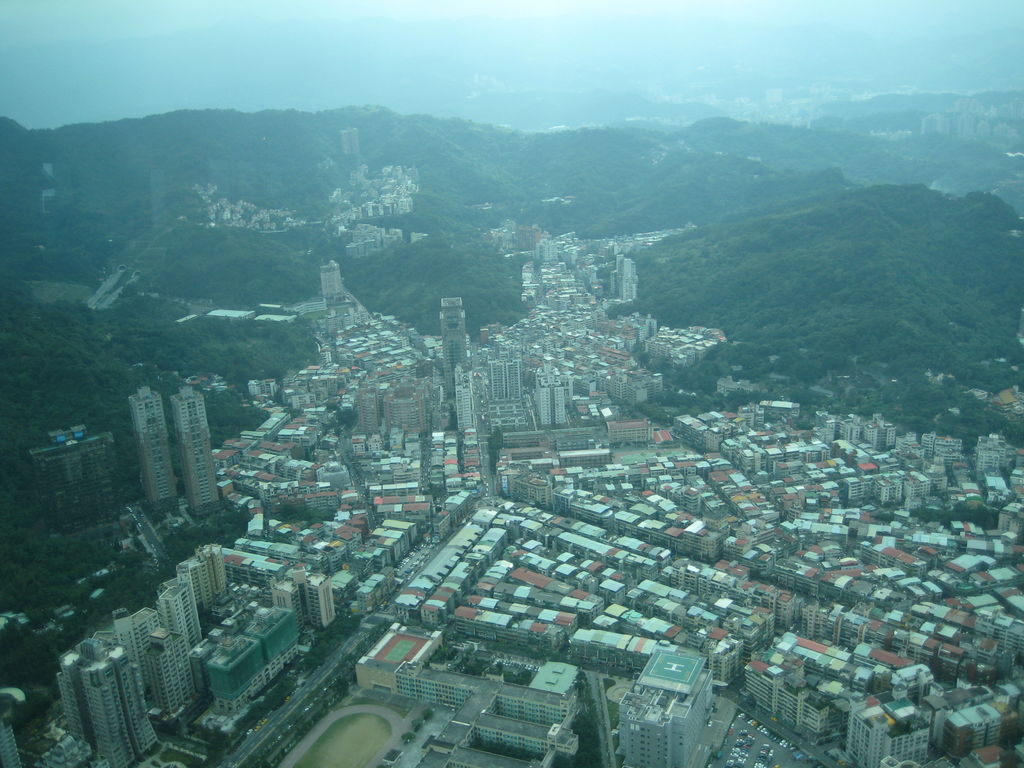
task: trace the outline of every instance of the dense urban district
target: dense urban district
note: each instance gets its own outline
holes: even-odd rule
[[[461,296],[441,299],[439,337],[370,311],[348,289],[336,261],[320,267],[321,295],[295,305],[203,311],[223,323],[311,322],[320,358],[281,379],[252,379],[247,398],[263,412],[263,424],[211,446],[206,400],[225,383],[215,374],[188,377],[166,407],[156,387],[142,386],[128,399],[145,500],[109,513],[113,439],[84,425],[58,430],[31,458],[66,526],[93,534],[104,527],[151,564],[173,563],[166,544],[188,530],[219,520],[227,536],[199,543],[147,606],[126,606],[60,656],[55,679],[60,699],[39,719],[12,727],[27,698],[19,688],[0,689],[0,761],[5,768],[122,768],[175,765],[473,768],[705,768],[1010,766],[1024,756],[1021,727],[1024,637],[1024,452],[996,433],[969,444],[944,434],[903,432],[893,414],[808,412],[796,401],[758,399],[740,370],[718,380],[718,393],[742,404],[732,409],[670,416],[648,406],[684,370],[730,339],[716,327],[662,327],[656,317],[623,309],[644,289],[631,255],[680,229],[592,241],[509,222],[489,234],[496,247],[522,260],[521,289],[528,316],[514,324],[468,329]],[[348,255],[364,259],[403,234],[357,222],[368,216],[412,211],[416,170],[389,167],[376,177],[359,170],[360,196],[336,195],[328,225],[352,234]],[[289,212],[215,200],[215,187],[197,187],[213,226],[277,229],[301,225]],[[0,620],[23,633],[49,633],[82,607],[68,604],[41,627],[15,609]],[[100,596],[107,575],[102,569],[86,579]],[[125,275],[104,289],[113,302]]]

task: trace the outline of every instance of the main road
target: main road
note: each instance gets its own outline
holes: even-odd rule
[[[367,617],[359,626],[292,695],[289,700],[267,717],[267,721],[260,730],[248,734],[235,749],[222,762],[223,768],[241,768],[252,757],[264,757],[272,754],[277,747],[279,739],[302,714],[317,703],[325,688],[340,671],[345,662],[356,660],[351,658],[357,653],[361,653],[383,634],[384,630],[391,625],[391,617],[379,614],[374,614]]]

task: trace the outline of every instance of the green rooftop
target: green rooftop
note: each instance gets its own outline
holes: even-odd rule
[[[538,670],[529,684],[530,689],[549,691],[562,695],[566,694],[573,686],[577,676],[578,668],[570,664],[558,662],[546,662]]]

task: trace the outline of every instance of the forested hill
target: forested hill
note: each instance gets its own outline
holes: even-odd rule
[[[828,372],[845,372],[857,363],[883,363],[896,373],[911,370],[955,371],[992,357],[1022,357],[1015,337],[1024,289],[1024,245],[1016,212],[995,196],[977,193],[954,199],[918,186],[878,186],[846,192],[785,213],[716,226],[665,243],[640,255],[638,269],[643,289],[639,307],[671,325],[701,324],[721,327],[738,344],[733,353],[744,360],[748,372],[763,374],[774,370],[810,383]]]

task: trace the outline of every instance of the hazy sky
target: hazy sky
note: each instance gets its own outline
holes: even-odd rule
[[[627,15],[674,18],[699,17],[768,24],[829,23],[839,27],[884,33],[908,33],[939,30],[966,31],[1024,24],[1024,3],[1019,0],[879,0],[632,0],[624,4],[621,0],[361,0],[1,0],[0,5],[0,44],[28,44],[67,40],[93,40],[152,35],[243,20],[338,19],[381,16],[409,21],[473,17],[518,18],[564,16],[611,17]]]

